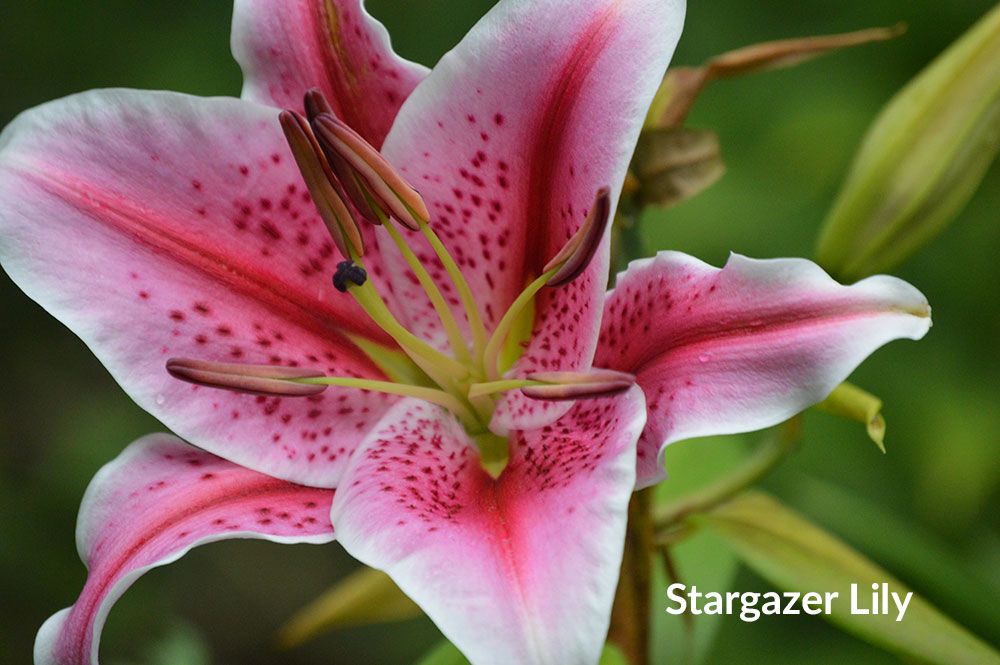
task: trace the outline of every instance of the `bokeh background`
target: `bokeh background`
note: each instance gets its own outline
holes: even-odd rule
[[[858,425],[816,413],[807,413],[805,439],[798,452],[764,483],[769,490],[862,550],[990,643],[1000,644],[1000,288],[1000,168],[993,167],[968,208],[943,235],[895,273],[923,289],[934,308],[935,327],[920,344],[900,342],[878,352],[851,380],[885,399],[888,455],[881,456]],[[895,41],[855,48],[792,69],[713,84],[699,100],[688,124],[718,131],[729,172],[713,189],[665,213],[648,213],[640,224],[648,249],[680,249],[720,266],[730,250],[756,257],[811,256],[816,232],[868,123],[893,93],[993,4],[985,0],[944,3],[934,0],[768,0],[693,0],[675,64],[696,64],[718,52],[759,41],[907,22],[910,32]],[[0,663],[29,663],[34,633],[47,616],[72,602],[86,577],[72,540],[78,503],[91,476],[132,439],[161,427],[127,398],[83,344],[0,276]],[[411,663],[441,638],[427,619],[332,633],[290,653],[275,653],[269,638],[285,618],[354,566],[338,545],[289,547],[257,542],[226,542],[204,547],[140,580],[111,613],[102,649],[106,664]],[[115,86],[178,90],[201,95],[238,95],[241,76],[227,49],[231,4],[225,0],[87,0],[6,0],[0,13],[0,126],[24,108],[89,88]],[[731,616],[715,622],[699,638],[698,653],[707,663],[895,663],[895,659],[811,617],[784,616],[746,624]],[[388,25],[399,53],[431,66],[492,3],[485,0],[369,0],[370,10]],[[670,483],[680,483],[726,465],[743,439],[677,444]],[[689,583],[703,579],[707,590],[767,590],[765,582],[738,567],[720,547],[687,573]],[[679,662],[679,627],[657,607],[657,663]]]

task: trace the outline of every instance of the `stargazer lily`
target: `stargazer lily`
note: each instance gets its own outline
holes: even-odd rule
[[[92,91],[43,105],[20,116],[0,135],[0,261],[17,284],[84,339],[134,400],[198,449],[169,435],[151,435],[132,444],[94,478],[81,507],[77,544],[90,573],[78,602],[46,621],[36,641],[36,664],[96,664],[100,630],[114,600],[144,571],[176,559],[194,545],[230,537],[260,537],[281,542],[340,542],[353,556],[391,575],[474,664],[596,664],[606,633],[621,557],[630,494],[664,477],[663,447],[681,438],[758,429],[781,421],[825,397],[868,354],[893,338],[920,338],[930,326],[928,304],[913,286],[884,275],[841,287],[807,260],[731,258],[723,270],[671,251],[632,264],[608,294],[608,226],[642,122],[680,33],[683,0],[501,0],[431,72],[393,54],[385,31],[356,0],[236,0],[232,47],[246,77],[242,100],[123,90]]]

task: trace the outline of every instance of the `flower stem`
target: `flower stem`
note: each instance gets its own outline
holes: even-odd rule
[[[645,489],[633,494],[629,507],[625,546],[619,581],[613,606],[608,639],[622,650],[629,665],[649,665],[651,573],[651,563],[654,544],[652,523],[650,519],[651,489]]]

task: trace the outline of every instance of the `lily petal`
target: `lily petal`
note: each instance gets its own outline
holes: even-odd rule
[[[237,0],[234,8],[232,50],[244,73],[243,98],[269,105],[303,111],[303,96],[308,89],[318,87],[331,102],[337,114],[376,147],[381,145],[393,122],[399,107],[428,72],[425,67],[401,58],[393,52],[387,30],[367,12],[361,0]]]
[[[348,552],[365,563],[386,571],[475,665],[541,664],[596,665],[607,631],[622,553],[627,507],[634,481],[634,442],[645,422],[642,392],[634,388],[616,399],[583,400],[552,426],[512,435],[510,462],[496,481],[482,470],[475,447],[455,420],[436,407],[411,399],[398,403],[358,451],[333,503],[332,518],[340,541]]]
[[[605,313],[595,365],[635,373],[649,404],[649,419],[639,443],[639,487],[650,485],[665,477],[663,451],[668,443],[687,438],[752,431],[778,423],[822,400],[870,354],[892,339],[921,339],[931,325],[929,305],[923,295],[909,284],[891,276],[874,276],[850,286],[839,285],[814,263],[801,259],[754,260],[734,254],[721,270],[679,252],[662,252],[655,257],[633,262],[605,301]]]
[[[243,468],[192,447],[169,434],[152,434],[133,442],[121,455],[98,472],[84,495],[77,527],[77,548],[88,570],[88,579],[76,603],[49,618],[39,631],[35,645],[35,665],[97,665],[100,633],[112,605],[140,576],[151,569],[175,561],[196,545],[232,538],[257,538],[283,543],[326,543],[335,539],[328,515],[334,492],[291,484]]]
[[[340,258],[305,189],[272,109],[233,99],[206,99],[177,94],[111,90],[81,94],[41,106],[18,117],[0,137],[0,262],[23,290],[78,334],[136,401],[180,435],[232,461],[294,482],[333,487],[344,463],[365,429],[394,400],[379,394],[336,388],[310,398],[264,398],[191,386],[169,376],[164,365],[169,357],[312,368],[335,375],[381,379],[385,376],[350,340],[360,338],[392,344],[351,299],[335,291],[330,279]]]
[[[468,279],[488,329],[492,329],[527,283],[536,278],[583,222],[598,191],[607,186],[614,194],[609,205],[613,211],[649,103],[661,80],[680,33],[684,10],[683,0],[510,0],[498,3],[434,69],[402,107],[382,152],[421,193],[431,213],[431,222]],[[596,343],[608,265],[607,236],[587,269],[569,285],[544,291],[536,302],[534,332],[514,373],[521,375],[535,371],[576,371],[588,369]],[[447,345],[430,303],[400,260],[393,265],[395,288],[406,303],[412,330]],[[508,395],[517,405],[499,409],[498,429],[526,428],[550,421],[566,411],[567,406],[532,401],[515,392]],[[430,273],[440,285],[449,281],[439,263],[428,261]],[[433,257],[433,253],[414,236],[418,256]],[[465,317],[455,297],[452,303],[460,321]]]

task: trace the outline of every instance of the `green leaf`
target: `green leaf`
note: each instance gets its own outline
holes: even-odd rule
[[[988,560],[978,562],[968,554],[960,556],[955,543],[912,521],[912,517],[895,514],[885,506],[853,493],[815,476],[784,473],[780,480],[781,494],[789,499],[806,516],[839,534],[844,540],[868,554],[902,576],[930,597],[943,610],[992,643],[1000,641],[1000,617],[995,610],[1000,604],[1000,587],[989,579],[988,574],[995,566]]]
[[[423,611],[403,593],[385,573],[371,568],[362,568],[343,579],[295,614],[278,632],[276,640],[280,647],[289,648],[299,645],[320,634],[336,628],[400,621],[421,616]]]
[[[832,613],[819,615],[842,628],[876,645],[922,662],[944,665],[979,665],[1000,664],[1000,654],[939,611],[914,593],[901,622],[892,608],[888,614],[851,614],[851,584],[857,584],[860,608],[869,602],[872,583],[888,583],[890,591],[904,596],[910,590],[859,553],[763,492],[749,491],[707,513],[691,517],[691,522],[708,528],[723,538],[749,567],[780,589],[801,592],[835,592],[839,595],[832,605]]]
[[[417,665],[470,665],[468,661],[456,647],[447,641],[444,641],[418,661]]]
[[[616,647],[613,645],[609,644],[604,647],[599,664],[600,665],[629,665],[629,664],[622,652]]]

